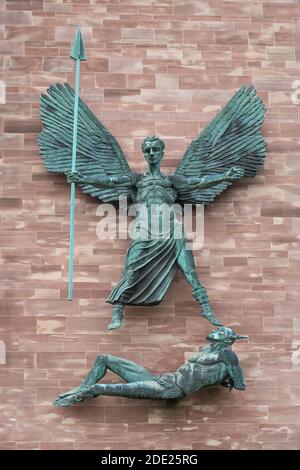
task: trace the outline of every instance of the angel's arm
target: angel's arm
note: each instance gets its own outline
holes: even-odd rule
[[[132,173],[128,174],[111,176],[105,175],[96,175],[98,174],[93,175],[85,176],[77,172],[70,172],[66,174],[68,183],[73,182],[77,184],[91,184],[96,186],[105,187],[115,187],[119,185],[126,186],[130,187],[134,185],[135,181],[135,175]]]
[[[212,175],[208,175],[201,177],[190,177],[176,176],[176,186],[180,189],[184,190],[201,189],[205,189],[216,185],[223,182],[232,182],[238,180],[244,176],[244,170],[239,167],[233,167],[225,172]]]

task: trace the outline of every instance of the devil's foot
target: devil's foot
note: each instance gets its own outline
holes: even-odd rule
[[[223,326],[222,324],[217,318],[213,312],[209,304],[206,304],[202,306],[202,311],[201,315],[209,321],[212,325],[217,326]]]
[[[86,386],[81,385],[79,386],[74,388],[67,392],[65,392],[59,395],[59,398],[64,398],[71,395],[81,392],[85,387]]]
[[[84,388],[79,392],[68,395],[64,397],[59,396],[56,400],[53,401],[53,404],[58,407],[68,407],[74,405],[94,396],[90,389],[91,388]]]
[[[76,399],[76,394],[72,394],[74,395],[70,395],[63,398],[58,397],[57,399],[53,401],[53,405],[57,406],[58,407],[68,407],[78,403]]]

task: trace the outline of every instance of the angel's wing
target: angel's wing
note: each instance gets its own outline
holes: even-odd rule
[[[256,95],[256,91],[253,86],[247,87],[243,85],[222,110],[190,145],[178,166],[175,174],[187,177],[198,177],[202,175],[210,175],[223,172],[234,166],[241,166],[245,171],[245,176],[254,176],[264,160],[266,144],[260,130],[264,119],[265,107],[260,97]],[[229,181],[206,189],[182,190],[178,191],[177,201],[181,203],[208,204],[225,189],[231,185]]]
[[[66,173],[71,171],[71,166],[73,134],[74,90],[69,84],[65,83],[65,85],[57,84],[47,89],[48,95],[42,94],[40,101],[40,112],[44,127],[38,138],[41,156],[48,171],[58,173]],[[76,170],[85,176],[94,175],[123,175],[131,172],[125,156],[116,140],[100,122],[83,101],[79,98],[78,113],[78,124]],[[100,199],[105,202],[118,200],[119,196],[130,196],[130,189],[125,186],[121,186],[110,188],[101,188],[88,184],[80,184],[82,191]]]

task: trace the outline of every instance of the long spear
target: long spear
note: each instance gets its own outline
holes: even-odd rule
[[[76,171],[76,162],[77,140],[78,109],[79,88],[80,80],[80,61],[86,61],[86,55],[82,38],[80,28],[78,27],[72,49],[70,55],[70,57],[76,61],[76,73],[75,88],[74,109],[73,132],[72,161],[72,168],[71,166],[72,173]],[[71,186],[70,221],[70,235],[69,258],[69,275],[68,296],[68,300],[72,301],[73,279],[73,268],[74,246],[74,229],[75,207],[75,183],[72,181]]]

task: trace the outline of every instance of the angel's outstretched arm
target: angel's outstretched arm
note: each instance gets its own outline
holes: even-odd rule
[[[240,179],[244,176],[244,170],[239,167],[231,167],[227,172],[220,173],[213,175],[209,175],[201,177],[176,177],[176,186],[178,186],[178,189],[188,190],[195,189],[205,189],[216,185],[223,182],[231,182],[236,181]]]
[[[95,175],[84,176],[77,172],[70,172],[66,174],[68,183],[73,182],[77,184],[91,184],[96,186],[105,187],[115,187],[119,185],[126,186],[130,187],[134,185],[135,181],[135,176],[133,173],[121,175],[112,176],[104,175],[99,175],[95,174]]]

